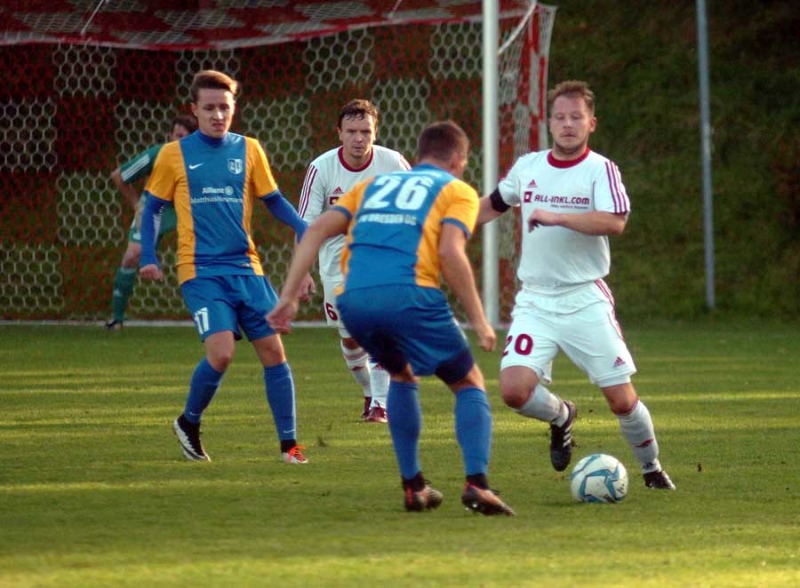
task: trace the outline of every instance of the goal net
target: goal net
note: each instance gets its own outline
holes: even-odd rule
[[[248,0],[205,0],[188,9],[163,9],[158,1],[54,0],[48,3],[21,3],[18,8],[0,7],[5,29],[0,35],[0,64],[5,76],[0,88],[0,110],[4,122],[0,140],[0,319],[103,320],[110,316],[113,278],[124,251],[133,210],[109,179],[110,171],[150,146],[164,141],[172,118],[188,111],[188,87],[195,71],[210,68],[225,71],[243,84],[233,130],[260,139],[282,191],[296,205],[307,164],[317,155],[339,144],[334,128],[339,107],[353,97],[366,97],[376,104],[381,112],[377,143],[396,149],[413,161],[417,134],[432,120],[452,118],[464,127],[473,143],[465,180],[480,188],[482,175],[481,118],[482,41],[481,3],[461,0],[326,1]],[[498,59],[500,176],[521,153],[540,147],[549,42],[556,9],[524,0],[501,0],[498,14],[502,51]],[[163,284],[137,281],[128,311],[129,319],[185,319],[186,315],[174,272],[175,234],[162,240],[158,253],[168,279]],[[271,282],[279,289],[291,258],[292,233],[263,210],[256,210],[253,220],[254,237]],[[515,288],[515,227],[503,226],[499,249],[501,319],[507,319]],[[321,294],[301,308],[299,320],[322,320]],[[479,279],[481,248],[479,232],[469,247]]]

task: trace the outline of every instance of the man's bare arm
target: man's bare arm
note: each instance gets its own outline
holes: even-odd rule
[[[465,250],[467,237],[460,227],[451,223],[444,223],[438,249],[441,262],[441,269],[445,280],[464,308],[470,323],[476,331],[481,348],[487,351],[493,350],[496,345],[496,333],[486,317],[483,306],[477,291],[471,266]]]
[[[134,210],[136,210],[140,199],[140,195],[134,186],[130,184],[126,184],[122,179],[121,174],[121,168],[117,168],[111,172],[111,178],[117,188],[131,205]]]
[[[589,235],[604,235],[615,236],[623,233],[627,220],[627,215],[623,213],[618,214],[602,211],[593,211],[584,213],[570,214],[556,213],[540,209],[535,209],[528,218],[528,230],[531,231],[541,226],[559,226]]]

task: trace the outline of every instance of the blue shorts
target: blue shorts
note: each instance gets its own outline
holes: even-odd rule
[[[443,293],[439,289],[402,285],[391,285],[374,288],[349,290],[338,296],[336,302],[345,326],[353,338],[379,363],[391,373],[400,373],[409,363],[417,376],[435,375],[449,385],[463,379],[473,367],[474,359],[467,339],[459,326]]]
[[[278,298],[275,291],[265,276],[249,275],[230,275],[228,276],[196,277],[183,283],[181,289],[185,304],[194,321],[201,341],[205,340],[209,335],[224,331],[232,331],[236,340],[241,339],[240,326],[250,341],[276,334],[266,321],[266,314],[275,306]]]

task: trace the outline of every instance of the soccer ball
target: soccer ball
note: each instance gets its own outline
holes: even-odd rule
[[[570,476],[570,487],[573,498],[579,502],[604,503],[616,503],[626,498],[628,487],[628,474],[623,464],[611,455],[597,453],[589,455],[581,459],[574,467]]]

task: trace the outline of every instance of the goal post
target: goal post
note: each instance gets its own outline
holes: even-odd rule
[[[157,2],[24,4],[2,13],[8,24],[0,36],[0,61],[6,76],[0,88],[0,108],[5,122],[0,141],[0,319],[106,320],[110,315],[112,282],[126,245],[132,210],[108,177],[114,168],[165,138],[171,118],[188,110],[188,85],[197,69],[221,69],[240,81],[243,88],[233,130],[261,140],[283,193],[296,204],[307,164],[320,153],[339,144],[334,129],[338,108],[351,97],[369,97],[380,109],[378,143],[400,151],[413,161],[418,133],[432,120],[451,118],[463,126],[473,141],[466,181],[484,190],[482,95],[482,16],[480,3],[457,3],[447,0],[407,0],[384,3],[362,0],[278,3],[250,0],[243,2],[206,2],[207,9],[163,10]],[[497,0],[498,43],[507,46],[497,59],[497,172],[502,174],[521,153],[538,148],[544,86],[541,65],[547,61],[540,31],[552,28],[554,8],[524,0]],[[158,251],[167,276],[165,284],[137,281],[128,312],[130,319],[183,319],[186,315],[174,275],[175,236],[166,236]],[[254,212],[254,238],[272,284],[279,288],[291,257],[291,232],[263,211]],[[497,245],[499,277],[496,305],[504,321],[514,295],[515,231],[501,225]],[[301,320],[322,320],[321,294],[301,308]],[[473,238],[469,253],[476,269],[481,266],[483,242]]]
[[[539,4],[533,0],[515,28],[505,31],[502,43],[499,43],[498,0],[483,0],[483,142],[484,146],[482,184],[483,194],[489,194],[497,185],[499,171],[507,171],[514,159],[529,151],[544,148],[547,144],[546,104],[547,70],[550,43],[556,8]],[[493,325],[498,326],[508,321],[513,301],[518,245],[516,228],[518,215],[516,209],[513,213],[483,227],[482,258],[483,298],[487,317]],[[504,119],[499,103],[514,104],[511,120]],[[502,145],[513,145],[513,153],[498,153]],[[510,134],[515,138],[509,142],[504,134]]]

